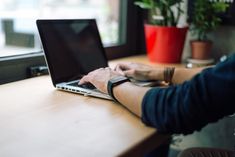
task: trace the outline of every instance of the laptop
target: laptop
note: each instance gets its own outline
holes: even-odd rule
[[[103,46],[101,40],[95,19],[74,19],[58,20],[52,19],[48,20],[40,19],[36,21],[39,34],[43,48],[45,58],[54,87],[60,90],[76,93],[82,94],[86,96],[92,96],[112,100],[112,98],[107,94],[101,92],[92,85],[78,85],[79,80],[85,75],[94,70],[103,67],[107,67],[108,63]]]

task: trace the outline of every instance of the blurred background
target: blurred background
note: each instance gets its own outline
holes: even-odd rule
[[[98,26],[101,36],[103,43],[107,45],[111,45],[118,42],[119,6],[119,0],[1,0],[0,11],[0,57],[7,56],[23,54],[33,52],[39,52],[41,49],[40,43],[36,26],[36,19],[62,19],[85,18],[94,18],[97,20]]]

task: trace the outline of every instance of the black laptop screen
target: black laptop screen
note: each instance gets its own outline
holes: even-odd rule
[[[107,61],[101,41],[97,27],[95,19],[84,20],[78,19],[80,20],[37,20],[37,24],[39,32],[45,55],[46,59],[52,79],[54,85],[58,83],[65,82],[77,79],[77,77],[86,74],[95,69],[107,66]]]

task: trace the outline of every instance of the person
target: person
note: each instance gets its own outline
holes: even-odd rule
[[[222,118],[235,112],[235,106],[234,102],[235,92],[235,54],[233,54],[224,61],[211,67],[190,69],[182,68],[167,68],[154,68],[146,65],[135,63],[121,63],[116,66],[115,69],[103,68],[98,69],[91,72],[80,80],[80,84],[91,83],[102,92],[111,94],[108,91],[108,85],[111,80],[121,76],[125,76],[129,78],[133,78],[139,80],[160,80],[172,83],[172,85],[165,87],[144,87],[138,86],[129,81],[125,80],[112,88],[111,93],[115,100],[123,105],[140,118],[146,125],[154,127],[161,133],[176,134],[180,133],[185,134],[189,134],[196,130],[199,130],[209,123],[215,122]]]

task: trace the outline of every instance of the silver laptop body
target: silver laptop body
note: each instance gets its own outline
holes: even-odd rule
[[[66,91],[76,93],[82,94],[86,96],[92,96],[106,99],[113,100],[109,95],[101,92],[97,89],[93,87],[81,86],[78,85],[79,79],[83,76],[92,71],[99,68],[108,66],[107,60],[104,49],[102,44],[97,26],[95,19],[75,19],[57,20],[53,19],[47,20],[40,19],[36,21],[36,22],[44,52],[46,61],[53,84],[57,89]]]

